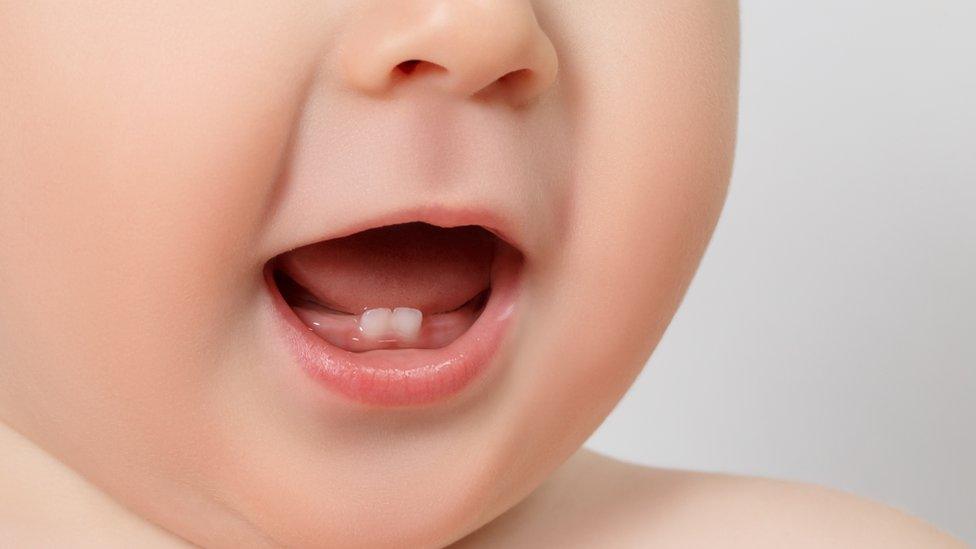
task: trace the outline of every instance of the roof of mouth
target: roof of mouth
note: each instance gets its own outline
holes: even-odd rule
[[[463,305],[490,286],[490,274],[496,246],[501,242],[490,232],[479,226],[466,226],[446,228],[418,222],[412,222],[370,229],[340,238],[320,242],[302,247],[279,256],[278,267],[313,295],[323,305],[336,310],[356,314],[368,308],[385,307],[412,307],[431,314],[453,310]]]

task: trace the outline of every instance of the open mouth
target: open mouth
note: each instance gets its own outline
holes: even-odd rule
[[[300,362],[312,376],[346,397],[365,403],[388,406],[425,404],[444,399],[466,387],[492,360],[513,311],[524,256],[513,245],[486,228],[476,225],[442,227],[422,222],[407,222],[367,229],[353,234],[311,244],[280,254],[267,263],[265,276]]]

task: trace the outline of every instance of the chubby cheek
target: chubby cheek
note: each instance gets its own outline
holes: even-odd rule
[[[617,38],[589,42],[561,58],[566,73],[588,75],[584,82],[567,77],[564,84],[579,109],[574,132],[578,143],[574,163],[572,223],[562,256],[535,290],[532,318],[538,319],[525,334],[524,366],[517,369],[517,414],[533,421],[522,421],[511,447],[538,447],[538,467],[527,475],[547,470],[560,462],[553,456],[568,456],[589,436],[626,391],[663,334],[684,295],[714,229],[726,197],[735,143],[738,63],[737,16],[734,3],[661,2],[650,25],[647,18],[615,19],[613,33],[590,32],[594,36]],[[533,484],[512,474],[507,489]]]
[[[201,398],[192,399],[218,364],[214,357],[234,336],[225,328],[249,290],[244,281],[254,260],[248,252],[265,216],[297,98],[282,96],[296,87],[275,86],[271,65],[296,58],[291,45],[253,38],[218,37],[180,50],[164,29],[182,28],[174,12],[151,17],[77,17],[37,10],[3,31],[4,50],[21,52],[4,63],[7,78],[0,79],[0,166],[4,175],[0,190],[0,345],[4,377],[2,401],[13,409],[65,423],[62,433],[79,433],[79,440],[58,443],[83,445],[82,434],[105,422],[91,420],[92,414],[124,419],[131,427],[92,434],[129,437],[119,444],[152,444],[188,427]],[[204,22],[217,32],[240,33],[245,26],[259,28],[256,21]]]

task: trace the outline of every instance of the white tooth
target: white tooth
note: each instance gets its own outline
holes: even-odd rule
[[[359,321],[359,328],[366,338],[379,339],[385,336],[389,332],[393,313],[389,308],[375,308],[364,311],[361,315]]]
[[[403,307],[399,307],[393,310],[392,319],[392,328],[399,338],[409,340],[416,339],[419,335],[423,317],[422,311],[413,308]]]

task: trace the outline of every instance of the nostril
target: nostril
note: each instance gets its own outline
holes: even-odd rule
[[[418,75],[422,73],[433,72],[447,72],[446,68],[435,63],[416,59],[412,59],[399,63],[393,70],[394,75],[404,76],[407,75]]]
[[[412,60],[408,60],[400,63],[396,66],[396,70],[398,70],[406,74],[412,73],[416,67],[422,61],[414,59]]]
[[[498,81],[506,84],[516,86],[521,85],[528,81],[533,76],[533,71],[529,69],[519,69],[508,73],[499,78]]]
[[[421,81],[429,79],[445,89],[461,93],[480,101],[489,102],[504,101],[516,106],[522,106],[535,95],[540,87],[540,73],[534,67],[530,68],[524,67],[506,72],[486,85],[476,82],[471,82],[470,74],[459,71],[449,70],[446,66],[427,60],[413,58],[400,61],[389,70],[386,82],[394,86],[413,81]],[[480,89],[474,89],[480,84]]]
[[[525,91],[532,87],[532,81],[536,76],[535,70],[527,69],[519,69],[507,73],[497,79],[487,86],[476,92],[472,97],[485,101],[493,101],[499,99],[503,99],[516,104],[520,104],[524,98]]]
[[[375,6],[362,14],[361,23],[343,32],[335,41],[334,51],[343,87],[372,96],[399,95],[398,84],[417,90],[428,88],[438,93],[445,92],[458,98],[503,99],[520,108],[543,93],[554,82],[558,64],[555,46],[540,25],[531,1],[521,0],[438,1],[416,2],[359,2]]]

